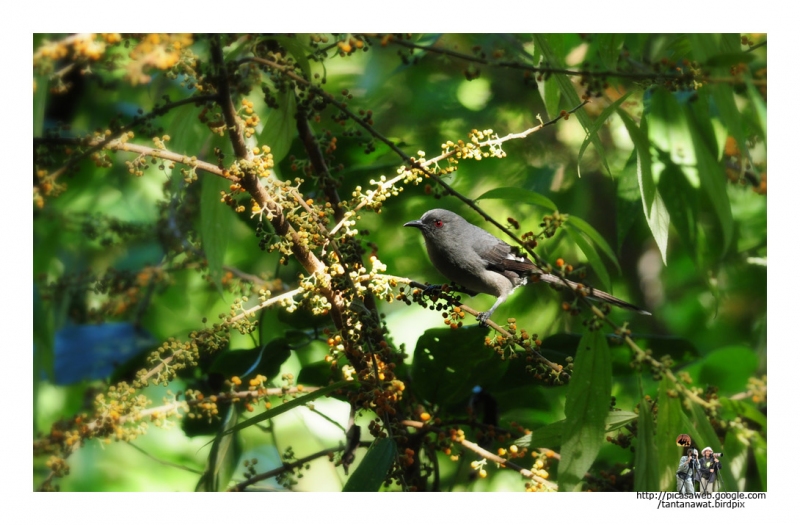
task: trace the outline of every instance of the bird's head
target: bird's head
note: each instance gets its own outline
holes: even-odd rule
[[[410,221],[404,224],[405,227],[413,227],[419,229],[426,239],[434,239],[438,237],[446,235],[460,222],[464,222],[464,219],[458,215],[450,211],[442,209],[433,209],[423,214],[419,220]]]

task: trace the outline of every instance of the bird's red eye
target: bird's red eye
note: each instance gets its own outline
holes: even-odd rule
[[[436,220],[435,219],[434,224],[437,228],[441,228],[443,225],[443,221],[441,220]]]

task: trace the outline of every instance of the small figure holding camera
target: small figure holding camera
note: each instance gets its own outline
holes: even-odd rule
[[[677,491],[682,494],[695,494],[694,484],[694,480],[698,479],[699,459],[697,450],[691,447],[687,447],[684,454],[681,458],[676,475],[677,485]]]
[[[719,483],[718,474],[721,469],[721,464],[718,458],[724,455],[721,453],[714,453],[710,447],[707,447],[702,450],[702,458],[699,459],[698,473],[699,473],[700,492],[705,494],[719,492]]]

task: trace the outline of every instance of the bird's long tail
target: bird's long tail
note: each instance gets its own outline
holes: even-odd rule
[[[540,273],[542,274],[534,274],[531,276],[534,280],[538,278],[538,280],[544,282],[563,288],[565,281],[571,289],[576,290],[580,289],[586,292],[586,297],[590,299],[595,299],[622,308],[634,311],[640,314],[647,315],[652,315],[651,313],[639,307],[624,301],[606,292],[564,279],[552,274]]]

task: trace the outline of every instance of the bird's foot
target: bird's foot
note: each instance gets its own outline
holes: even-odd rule
[[[424,289],[423,290],[423,294],[426,295],[440,295],[443,285],[429,285]]]
[[[487,312],[483,312],[479,313],[476,317],[478,321],[480,326],[487,326],[487,323],[490,317],[492,312],[488,311]]]

